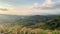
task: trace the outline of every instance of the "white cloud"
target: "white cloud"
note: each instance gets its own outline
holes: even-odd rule
[[[13,6],[8,8],[14,8],[9,10],[10,11],[0,12],[2,14],[10,14],[23,15],[34,15],[39,14],[40,15],[53,14],[60,14],[60,9],[59,11],[60,7],[60,3],[59,5],[60,1],[58,2],[52,2],[51,0],[47,0],[42,4],[38,3],[34,3],[32,6],[26,7],[22,8],[24,7],[15,7]],[[9,6],[10,6],[10,5],[9,4]]]
[[[42,4],[36,3],[35,2],[33,6],[30,7],[32,8],[28,8],[32,11],[32,14],[41,14],[39,15],[48,14],[60,14],[60,9],[59,11],[60,7],[60,3],[59,5],[60,1],[58,2],[52,2],[51,0],[47,0]]]

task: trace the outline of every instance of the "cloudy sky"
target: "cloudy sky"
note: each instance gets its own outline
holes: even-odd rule
[[[56,15],[60,14],[60,0],[0,0],[0,14],[5,14],[18,15]]]

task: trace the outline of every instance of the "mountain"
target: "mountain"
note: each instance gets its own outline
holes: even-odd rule
[[[43,21],[49,21],[47,20],[53,19],[59,16],[60,16],[60,15],[31,15],[27,16],[17,15],[12,15],[0,14],[0,21],[1,25],[3,23],[10,23],[8,24],[13,23],[13,24],[17,23],[27,25],[32,24],[32,25],[38,22],[43,22],[41,21],[45,22]]]
[[[34,16],[25,16],[21,19],[17,20],[17,23],[22,24],[26,26],[30,26],[40,22],[48,22],[49,20],[57,18],[59,16],[60,16],[60,15],[32,15]]]
[[[16,21],[18,17],[19,19],[19,16],[15,15],[8,15],[0,14],[0,24],[5,23],[12,23]]]
[[[60,29],[60,15],[27,15],[29,16],[25,15],[26,16],[20,15],[12,15],[0,14],[0,24],[6,24],[10,25],[8,24],[12,25],[16,25],[16,24],[25,26],[26,27],[33,28],[37,28],[48,29],[46,28],[51,29],[56,29],[56,28]]]

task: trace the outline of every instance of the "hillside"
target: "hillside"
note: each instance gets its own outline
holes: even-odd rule
[[[16,15],[8,15],[0,14],[0,24],[7,24],[16,25],[16,24],[25,26],[26,27],[33,28],[37,28],[48,29],[46,28],[51,29],[52,29],[60,27],[60,16],[59,18],[60,15],[32,15],[28,16]],[[56,22],[56,20],[57,20],[57,21]],[[59,25],[58,26],[58,24],[59,24]],[[56,26],[55,27],[55,25],[56,25]]]

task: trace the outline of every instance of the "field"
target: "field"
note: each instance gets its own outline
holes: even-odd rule
[[[18,25],[11,26],[6,24],[2,24],[1,26],[0,24],[0,34],[60,34],[60,31],[58,30],[53,30],[55,31],[49,30],[45,30],[37,28],[35,29],[24,27],[21,25],[22,26]]]

